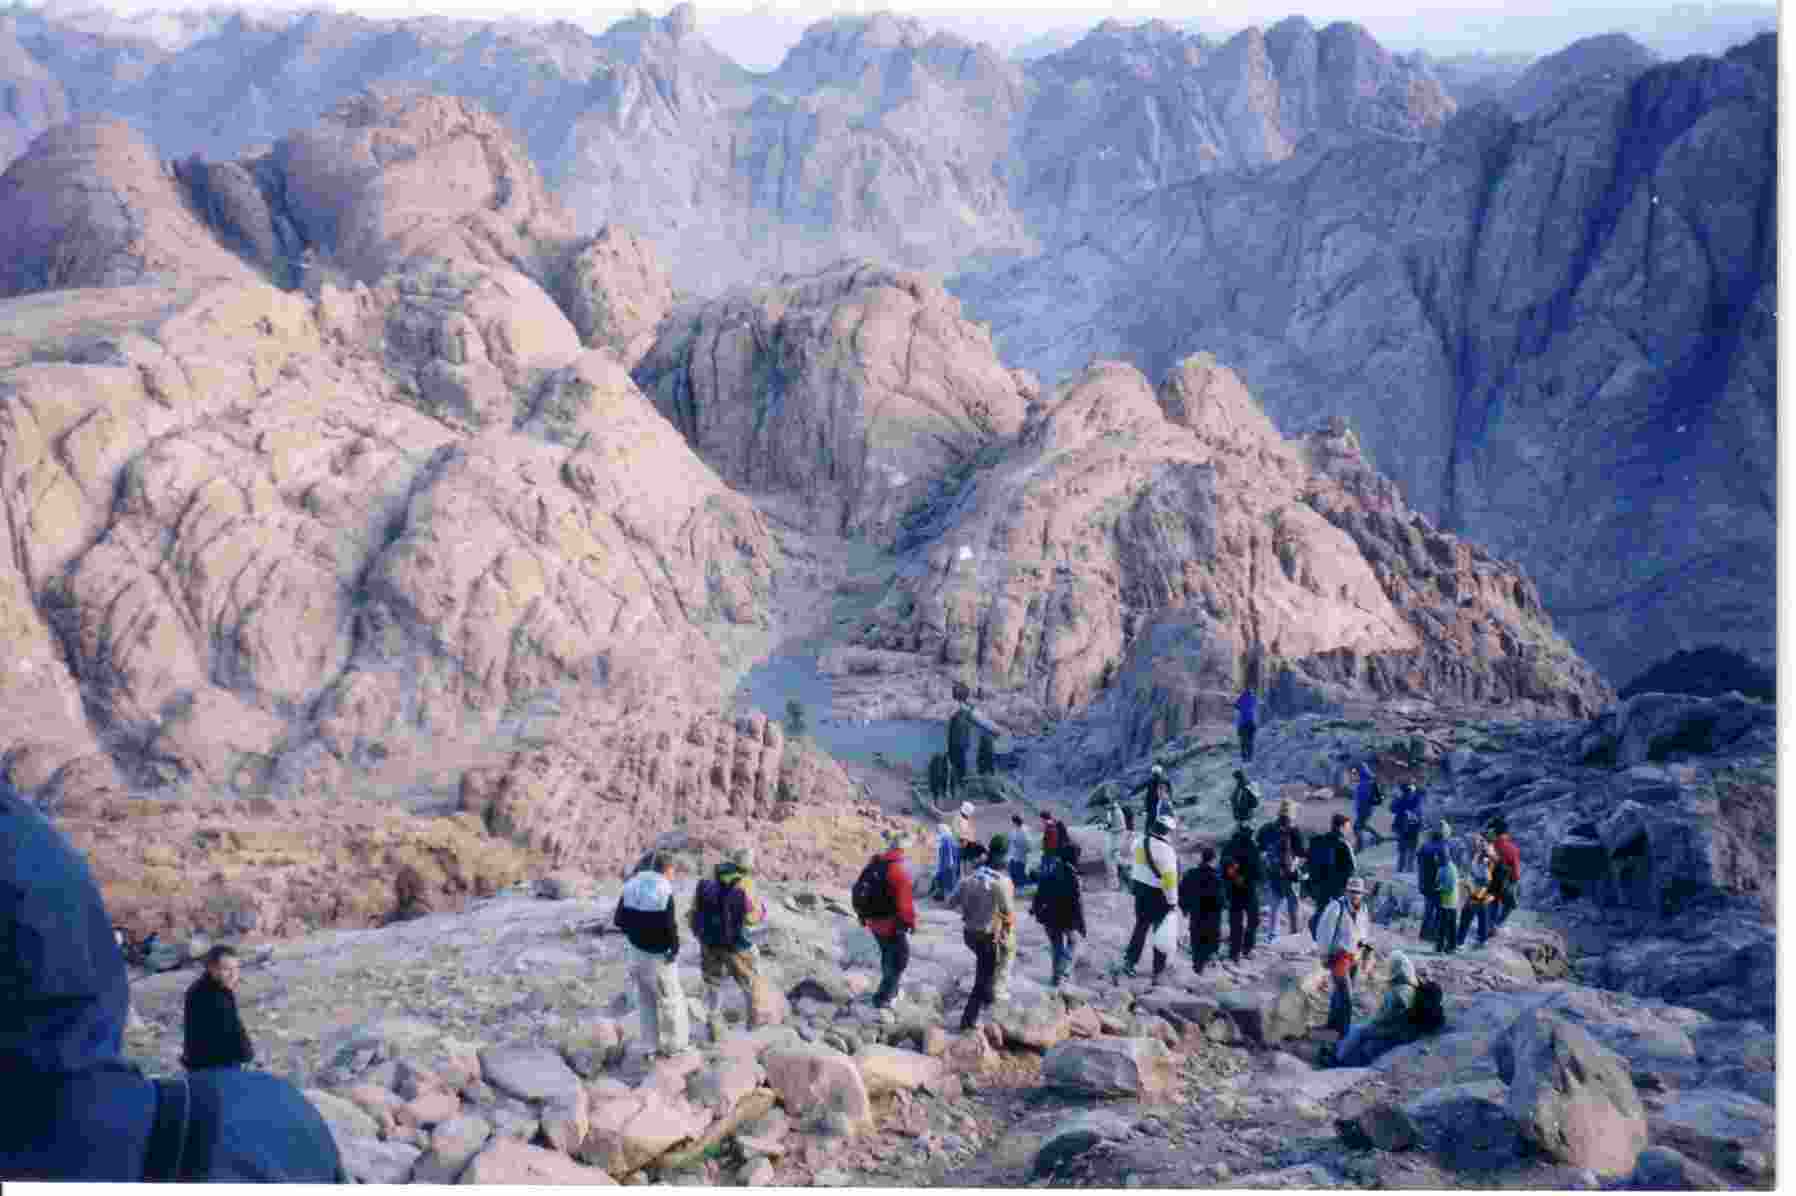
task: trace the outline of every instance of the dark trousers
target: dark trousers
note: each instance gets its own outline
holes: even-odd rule
[[[1167,916],[1171,908],[1162,889],[1135,881],[1134,887],[1135,905],[1135,920],[1125,955],[1125,967],[1133,969],[1140,958],[1148,937],[1163,917]],[[1156,952],[1156,970],[1164,966],[1163,956]]]
[[[1260,917],[1259,904],[1254,893],[1247,888],[1232,888],[1229,894],[1230,903],[1228,912],[1229,926],[1230,960],[1237,960],[1252,952],[1257,944],[1257,936]]]
[[[1052,962],[1052,983],[1057,985],[1070,973],[1074,954],[1075,939],[1073,930],[1048,927],[1046,933],[1050,945]]]
[[[902,929],[889,936],[875,935],[881,954],[881,982],[872,1002],[877,1007],[883,1008],[892,1001],[898,989],[901,977],[908,965],[910,955],[909,934]]]
[[[1243,762],[1251,762],[1253,755],[1253,750],[1256,728],[1255,723],[1248,723],[1238,726],[1238,736],[1240,744],[1241,755]]]
[[[1008,863],[1009,874],[1015,888],[1019,890],[1028,883],[1028,875],[1025,862],[1013,859]]]
[[[1488,939],[1491,929],[1491,915],[1495,905],[1491,901],[1465,905],[1460,912],[1457,933],[1457,943],[1463,945],[1475,920],[1478,926],[1478,940],[1481,945]]]
[[[1195,918],[1192,925],[1192,958],[1195,971],[1201,972],[1207,964],[1214,959],[1220,948],[1220,924],[1201,925]],[[1215,922],[1220,923],[1219,911]]]
[[[1456,951],[1458,939],[1458,925],[1459,909],[1442,907],[1436,924],[1435,946],[1438,951],[1450,953]]]
[[[1425,888],[1422,892],[1423,912],[1419,935],[1423,942],[1430,942],[1434,941],[1440,913],[1439,896],[1437,892],[1432,892]]]
[[[964,931],[964,941],[975,957],[976,968],[974,983],[965,1007],[960,1025],[962,1031],[970,1030],[977,1024],[980,1013],[994,1004],[994,984],[998,958],[998,945],[995,936],[970,931]]]
[[[1492,929],[1502,926],[1517,906],[1516,890],[1513,884],[1500,895],[1493,919]]]
[[[1416,859],[1418,835],[1414,834],[1404,834],[1398,836],[1398,858],[1396,870],[1399,874],[1409,871],[1414,865]]]

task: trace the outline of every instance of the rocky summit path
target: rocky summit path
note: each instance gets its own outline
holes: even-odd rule
[[[1416,942],[1416,906],[1385,845],[1367,851],[1379,965],[1358,993],[1360,1017],[1377,1007],[1389,953],[1401,947],[1447,992],[1448,1028],[1355,1069],[1319,1068],[1327,990],[1307,932],[1269,937],[1246,959],[1194,975],[1182,954],[1159,981],[1113,976],[1132,920],[1130,900],[1095,876],[1086,884],[1090,936],[1067,984],[1050,989],[1045,936],[1026,916],[1009,994],[979,1031],[954,1032],[972,975],[956,912],[924,900],[903,991],[890,1014],[870,1008],[878,949],[846,908],[846,884],[766,882],[770,922],[758,936],[761,967],[779,996],[780,1024],[748,1032],[740,992],[728,991],[724,1032],[715,1042],[703,1024],[695,953],[688,944],[680,973],[695,1014],[694,1051],[657,1063],[640,1049],[627,944],[604,930],[616,899],[616,879],[582,890],[568,877],[379,930],[336,931],[250,949],[240,999],[263,1066],[296,1079],[327,1115],[358,1178],[367,1180],[904,1186],[1763,1187],[1775,1181],[1775,1010],[1764,1000],[1749,910],[1719,895],[1680,915],[1568,895],[1568,865],[1531,808],[1558,802],[1556,819],[1577,821],[1583,801],[1634,814],[1646,843],[1673,840],[1678,808],[1720,788],[1730,794],[1709,831],[1718,841],[1744,801],[1735,790],[1766,761],[1757,730],[1667,763],[1593,767],[1567,761],[1567,751],[1602,754],[1601,731],[1624,757],[1650,702],[1606,726],[1468,723],[1431,798],[1440,814],[1468,822],[1472,809],[1505,808],[1525,847],[1523,906],[1489,944],[1443,957]],[[136,979],[130,1052],[154,1072],[174,1069],[187,969]],[[1354,728],[1271,727],[1265,769],[1305,738],[1314,753]],[[1217,753],[1173,745],[1165,754],[1182,795]],[[1305,825],[1325,823],[1340,797],[1291,779]],[[1184,848],[1214,833],[1203,801],[1186,809]],[[1543,801],[1539,787],[1559,777],[1584,782]],[[1705,720],[1719,704],[1689,701],[1684,715]],[[1659,791],[1655,807],[1607,790]],[[1678,921],[1700,912],[1708,931],[1694,936]]]

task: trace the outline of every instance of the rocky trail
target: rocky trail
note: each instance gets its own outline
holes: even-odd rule
[[[846,909],[846,883],[767,882],[770,921],[759,940],[762,971],[784,999],[781,1025],[745,1030],[741,994],[729,989],[721,1043],[696,1022],[691,1055],[654,1064],[639,1049],[626,943],[605,928],[618,885],[565,877],[387,928],[329,932],[252,949],[240,998],[264,1065],[309,1087],[362,1179],[730,1183],[833,1186],[1758,1187],[1773,1182],[1775,1045],[1770,973],[1750,971],[1773,932],[1740,900],[1711,895],[1700,904],[1710,943],[1683,942],[1669,964],[1661,959],[1684,914],[1566,895],[1567,864],[1553,864],[1545,835],[1581,802],[1619,803],[1591,782],[1662,790],[1646,835],[1669,838],[1678,804],[1767,763],[1768,723],[1749,719],[1733,740],[1670,762],[1578,772],[1565,747],[1632,752],[1630,735],[1683,734],[1729,701],[1679,700],[1683,723],[1639,700],[1606,730],[1578,724],[1452,723],[1472,747],[1447,747],[1431,795],[1438,816],[1506,809],[1526,855],[1522,908],[1489,944],[1442,957],[1416,942],[1416,905],[1387,844],[1366,851],[1361,868],[1380,884],[1373,905],[1379,966],[1358,992],[1360,1017],[1377,1007],[1389,951],[1402,948],[1448,992],[1448,1028],[1355,1069],[1319,1068],[1327,990],[1306,931],[1264,939],[1250,958],[1194,976],[1183,954],[1159,982],[1112,977],[1131,921],[1129,900],[1099,877],[1087,878],[1089,940],[1066,985],[1048,988],[1046,939],[1026,916],[1010,994],[978,1032],[953,1032],[972,972],[955,912],[922,902],[911,967],[892,1014],[869,1008],[878,950]],[[1300,750],[1326,757],[1334,735],[1379,759],[1368,728],[1348,719],[1327,728],[1297,721],[1268,728],[1255,772],[1281,776],[1306,828],[1323,826],[1341,798],[1293,767]],[[153,1072],[174,1069],[186,970],[136,979],[130,1052]],[[1630,1161],[1529,1130],[1546,1106],[1613,1126]],[[1174,743],[1164,753],[1179,793],[1207,792],[1209,771],[1233,768],[1226,754]],[[1558,1084],[1521,1092],[1515,1060],[1537,1049],[1571,1052]],[[1184,808],[1181,853],[1212,837],[1219,822],[1203,801]],[[690,950],[680,971],[697,1015],[701,982]],[[691,851],[679,889],[683,902],[705,853]],[[1539,788],[1570,776],[1584,783],[1543,801]],[[1707,968],[1708,989],[1691,989],[1696,969]],[[1617,984],[1628,961],[1652,961]]]

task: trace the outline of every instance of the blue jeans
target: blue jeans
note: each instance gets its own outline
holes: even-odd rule
[[[1009,863],[1009,873],[1015,888],[1020,890],[1028,882],[1026,865],[1023,861],[1012,859]]]
[[[1435,929],[1440,913],[1439,897],[1438,892],[1423,891],[1421,895],[1423,903],[1423,914],[1419,935],[1424,942],[1433,942]]]
[[[1398,873],[1408,872],[1415,865],[1418,836],[1412,833],[1398,836],[1398,858],[1396,869]]]
[[[1077,943],[1076,931],[1048,928],[1046,932],[1050,944],[1052,959],[1052,984],[1058,984],[1071,973],[1076,953]]]
[[[881,1008],[888,1006],[895,997],[903,973],[907,968],[910,954],[909,935],[901,929],[891,936],[874,935],[881,952],[881,983],[874,997],[873,1004]]]
[[[1281,876],[1274,870],[1268,872],[1266,884],[1268,895],[1268,913],[1266,924],[1268,939],[1276,937],[1280,907],[1288,910],[1290,933],[1296,934],[1299,923],[1299,898],[1295,882]]]
[[[1344,1035],[1351,1030],[1353,1007],[1352,972],[1350,968],[1346,975],[1331,976],[1332,983],[1327,1028],[1335,1029]]]

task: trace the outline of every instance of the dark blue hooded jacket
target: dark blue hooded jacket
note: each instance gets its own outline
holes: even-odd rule
[[[128,975],[97,886],[80,854],[44,818],[0,781],[0,1089],[13,1097],[0,1124],[0,1180],[142,1181],[157,1110],[157,1085],[122,1058],[122,1034],[129,1007]],[[188,1075],[187,1132],[178,1142],[181,1181],[339,1183],[344,1175],[330,1128],[291,1083],[267,1073],[222,1068]]]

